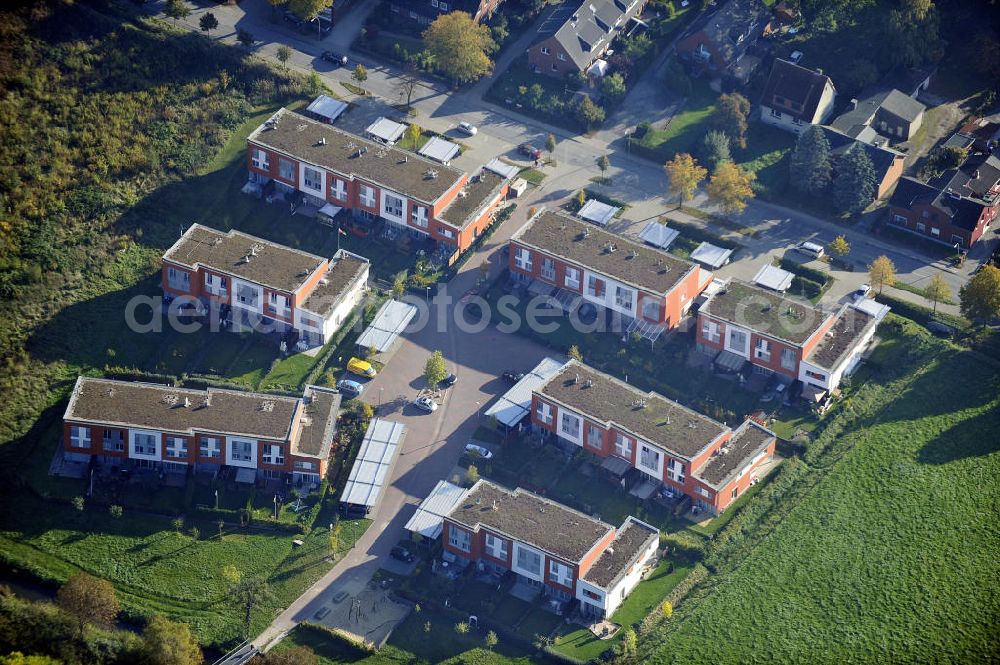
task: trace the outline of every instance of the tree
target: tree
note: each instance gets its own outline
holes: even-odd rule
[[[753,198],[754,194],[752,187],[755,176],[752,172],[745,171],[732,162],[722,162],[712,176],[706,188],[706,192],[710,200],[724,212],[733,215],[741,213],[746,208],[748,199]]]
[[[404,138],[406,143],[410,148],[412,150],[417,150],[418,142],[423,132],[422,128],[414,123],[410,123],[407,127],[404,133]]]
[[[621,643],[622,654],[627,657],[635,656],[638,646],[637,635],[633,627],[629,626],[624,630]]]
[[[488,257],[480,263],[479,270],[479,281],[484,282],[488,279],[490,270],[490,263]]]
[[[433,389],[448,375],[447,367],[442,352],[438,350],[433,352],[426,362],[424,372],[424,377],[428,388]]]
[[[473,485],[479,480],[480,476],[478,469],[476,465],[470,465],[467,469],[465,475],[465,481],[466,485],[471,487]]]
[[[309,95],[312,96],[318,95],[325,87],[320,76],[317,72],[314,71],[309,74],[306,84],[306,89]]]
[[[724,132],[716,130],[710,130],[705,135],[702,142],[701,157],[701,162],[709,169],[714,171],[720,163],[731,160],[730,139]]]
[[[293,14],[306,21],[310,21],[316,18],[322,10],[326,9],[332,5],[332,0],[287,0],[288,8]]]
[[[466,635],[469,631],[469,627],[468,623],[464,622],[457,622],[454,627],[455,632],[461,635]]]
[[[72,499],[72,504],[74,509],[78,512],[83,512],[85,505],[85,501],[83,496],[77,496]]]
[[[715,129],[725,132],[738,147],[742,149],[746,148],[746,133],[748,125],[748,118],[751,106],[749,100],[739,93],[727,93],[722,95],[717,99],[715,111],[712,117],[712,125]]]
[[[610,162],[607,154],[603,154],[597,159],[597,164],[602,173],[602,177],[610,167]]]
[[[985,323],[1000,315],[1000,268],[990,265],[986,265],[966,284],[960,290],[960,309],[963,315],[973,321]]]
[[[499,641],[498,635],[494,630],[489,630],[485,638],[485,643],[488,649],[491,651],[496,647]]]
[[[876,82],[879,77],[879,72],[877,67],[872,61],[862,57],[858,57],[848,61],[847,65],[843,68],[837,81],[838,95],[855,97],[864,89]]]
[[[878,287],[878,293],[881,295],[884,286],[892,286],[895,281],[895,265],[887,256],[883,255],[876,258],[869,267],[869,276],[872,287]]]
[[[123,515],[123,507],[119,505],[110,505],[109,508],[109,514],[112,518],[117,519],[121,518]]]
[[[830,186],[831,176],[830,145],[823,131],[819,126],[812,125],[799,135],[790,159],[791,181],[794,187],[805,193],[813,195],[820,195]]]
[[[670,619],[673,614],[673,608],[672,603],[668,600],[664,600],[661,605],[661,609],[664,619]]]
[[[260,665],[318,665],[318,658],[315,652],[308,647],[302,646],[295,646],[291,648],[279,650],[273,649],[265,654],[261,661]]]
[[[942,56],[942,45],[940,35],[940,18],[932,0],[901,0],[899,8],[888,12],[885,25],[880,34],[880,44],[886,59],[890,64],[910,67],[937,61]]]
[[[351,75],[352,79],[359,83],[362,83],[367,80],[368,76],[366,67],[362,64],[358,63],[354,69]]]
[[[407,276],[406,271],[401,271],[395,275],[391,292],[393,298],[398,300],[405,293]]]
[[[206,12],[199,20],[199,25],[201,30],[208,33],[219,27],[219,22],[212,12]]]
[[[197,526],[192,526],[188,532],[193,540],[199,540],[200,536],[200,531]]]
[[[924,295],[927,300],[933,303],[933,310],[936,314],[936,308],[938,303],[950,300],[952,296],[951,290],[944,278],[939,273],[935,273],[924,290]]]
[[[164,11],[165,14],[176,21],[187,17],[191,12],[190,8],[184,0],[167,0]]]
[[[578,190],[575,196],[575,202],[578,210],[583,208],[586,203],[587,198],[585,190],[581,189],[582,190]]]
[[[221,574],[224,581],[226,581],[227,585],[231,587],[238,585],[242,579],[242,574],[233,564],[227,564],[222,569]]]
[[[229,589],[229,595],[236,604],[244,610],[244,637],[249,637],[252,614],[254,607],[272,598],[273,596],[267,583],[263,578],[254,577],[250,578],[243,578]]]
[[[664,69],[664,81],[668,89],[676,95],[682,97],[686,97],[691,94],[693,85],[691,81],[680,62],[677,58],[670,58]]]
[[[203,661],[203,655],[196,640],[186,623],[171,621],[159,615],[154,615],[148,623],[143,633],[142,662],[151,665],[200,665]]]
[[[567,354],[569,358],[578,362],[583,362],[583,357],[577,345],[572,345],[569,349]]]
[[[401,98],[405,97],[406,101],[406,108],[408,112],[412,105],[412,98],[419,85],[419,79],[411,73],[408,72],[398,79],[397,88]]]
[[[334,519],[333,526],[328,536],[328,543],[331,554],[335,556],[338,553],[341,540],[342,525],[336,516]]]
[[[57,605],[76,620],[79,638],[83,636],[86,625],[90,623],[106,626],[111,624],[121,611],[112,584],[106,580],[80,572],[70,577],[57,592]]]
[[[254,35],[250,32],[240,27],[237,32],[237,41],[244,47],[249,50],[252,47],[256,40]]]
[[[44,655],[30,655],[26,656],[22,653],[18,651],[14,651],[9,654],[4,656],[0,656],[0,665],[62,665],[62,661],[59,661]]]
[[[179,533],[183,529],[184,523],[184,519],[181,517],[177,517],[171,520],[171,525],[175,532]]]
[[[556,138],[554,133],[549,133],[546,138],[546,149],[550,156],[553,156],[557,145]]]
[[[620,99],[626,92],[625,80],[620,73],[616,72],[603,78],[601,82],[601,92],[603,96],[613,100]]]
[[[279,61],[282,65],[286,65],[287,61],[291,58],[292,53],[290,48],[286,45],[280,45],[277,49],[276,56]]]
[[[706,168],[700,166],[696,160],[688,153],[677,153],[673,159],[665,163],[664,167],[668,176],[668,190],[670,194],[678,197],[678,207],[682,206],[685,200],[691,198],[699,185],[705,178],[708,172]]]
[[[584,124],[589,132],[591,126],[597,123],[603,122],[605,118],[605,112],[603,108],[595,103],[589,96],[584,96],[576,107],[576,113],[578,120]]]
[[[834,180],[832,189],[833,199],[837,210],[843,213],[854,214],[860,213],[873,201],[876,187],[876,177],[873,163],[859,143],[855,143],[838,161],[837,176]]]
[[[479,79],[491,69],[493,64],[488,55],[495,49],[488,26],[476,23],[468,13],[459,11],[441,15],[424,31],[423,36],[426,49],[442,72],[457,84]]]
[[[849,243],[846,239],[844,235],[838,235],[834,240],[829,243],[828,248],[831,253],[838,257],[842,257],[846,255],[850,252],[851,248]]]

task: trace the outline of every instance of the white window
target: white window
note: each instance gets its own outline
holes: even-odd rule
[[[615,294],[616,305],[625,310],[631,311],[633,307],[633,300],[634,292],[630,289],[620,286],[616,286],[616,296]]]
[[[579,289],[580,285],[580,272],[578,269],[566,266],[564,283],[567,288]]]
[[[738,486],[732,489],[731,495],[732,499],[736,499],[738,495]]]
[[[467,552],[471,552],[471,534],[469,531],[455,527],[454,525],[449,525],[449,544],[453,547],[462,551]]]
[[[253,461],[252,452],[253,454],[253,446],[252,442],[243,440],[231,440],[229,445],[230,457],[233,461],[249,462]]]
[[[268,153],[259,149],[254,149],[252,156],[252,166],[261,170],[269,170],[269,166]]]
[[[597,277],[589,274],[587,282],[586,291],[587,295],[595,296],[599,296],[603,295],[603,285]]]
[[[699,486],[695,488],[699,494],[707,498],[711,498],[713,493],[703,487]]]
[[[70,436],[71,446],[75,448],[89,448],[91,444],[91,433],[89,427],[72,426],[70,430]]]
[[[615,451],[617,455],[631,460],[632,450],[632,440],[618,432],[616,432],[615,441]]]
[[[661,309],[660,304],[657,300],[647,299],[643,303],[643,316],[647,319],[655,321],[659,321],[661,314]]]
[[[542,576],[542,558],[541,554],[535,551],[519,545],[516,549],[517,553],[515,564],[518,569],[538,577]]]
[[[908,220],[905,216],[894,214],[893,217],[893,221],[900,224],[906,224]]]
[[[916,224],[916,231],[920,232],[921,233],[925,232],[926,227],[924,223],[918,222]]]
[[[680,484],[684,482],[685,478],[685,467],[683,463],[675,459],[671,459],[668,464],[667,471],[668,478]]]
[[[284,463],[283,451],[281,445],[272,444],[264,445],[263,452],[263,462],[269,464],[280,465]]]
[[[171,267],[168,267],[168,283],[169,287],[175,290],[186,291],[190,291],[190,277],[188,272]]]
[[[746,356],[748,352],[749,335],[746,331],[741,330],[730,327],[728,330],[726,345],[727,350],[732,351],[741,355]]]
[[[557,54],[557,58],[561,61],[565,61],[566,59],[565,54],[560,52],[560,53]]]
[[[290,308],[288,298],[284,295],[273,292],[271,292],[269,296],[269,310],[274,313],[287,314]]]
[[[485,538],[485,546],[488,554],[497,559],[506,560],[508,555],[508,544],[506,540],[497,537],[489,533],[486,533]]]
[[[124,432],[117,430],[105,430],[103,436],[103,448],[105,451],[116,452],[120,452],[124,450]]]
[[[218,458],[221,456],[220,443],[217,438],[207,437],[203,437],[200,442],[200,456],[208,458]]]
[[[404,203],[402,199],[396,196],[388,194],[383,194],[383,214],[395,218],[401,218],[403,215],[403,207]]]
[[[759,360],[769,362],[771,355],[771,346],[769,341],[762,338],[758,338],[755,345],[754,356]]]
[[[796,366],[796,353],[791,349],[787,348],[783,348],[781,352],[781,367],[788,370],[795,370]]]
[[[376,203],[375,189],[366,185],[362,185],[360,188],[360,198],[362,205],[370,208],[375,207]]]
[[[333,197],[339,200],[346,200],[347,196],[346,189],[346,185],[344,181],[337,179],[333,179],[331,193]]]
[[[293,466],[296,470],[309,471],[315,470],[315,462],[299,461],[295,461]]]
[[[551,424],[553,419],[552,410],[552,406],[544,402],[539,402],[536,414],[539,420],[540,421],[545,424]]]
[[[555,264],[553,259],[546,257],[542,258],[541,271],[541,277],[546,280],[553,281],[555,280]]]
[[[133,432],[133,446],[132,453],[137,456],[158,457],[158,438],[155,434],[143,432]]]
[[[527,271],[531,271],[532,265],[531,253],[528,249],[518,247],[515,252],[514,262],[516,267],[521,270]]]
[[[169,436],[166,440],[166,447],[165,451],[167,456],[172,457],[186,457],[188,453],[187,442],[185,438]]]
[[[587,437],[587,444],[591,447],[598,449],[603,449],[603,433],[599,428],[591,426],[588,430]]]
[[[931,234],[934,236],[940,236],[940,229],[932,226],[931,230]]]
[[[283,158],[279,158],[279,176],[283,179],[291,181],[294,181],[294,163]]]
[[[805,375],[809,378],[820,381],[826,381],[826,375],[821,373],[815,372],[811,370],[806,370]]]
[[[639,443],[638,447],[636,465],[640,470],[658,479],[662,479],[663,468],[663,464],[665,456],[663,452],[656,448],[644,443]]]
[[[702,334],[705,339],[714,343],[718,343],[721,339],[720,326],[717,322],[705,319],[707,320],[703,320],[702,329]]]
[[[580,434],[581,420],[577,417],[569,413],[564,412],[561,417],[560,424],[560,432],[565,435],[575,440],[579,440]]]
[[[315,169],[308,167],[304,167],[303,171],[304,175],[303,181],[305,186],[308,188],[318,192],[322,190],[323,183],[322,182],[323,177],[321,172]]]
[[[952,245],[953,244],[964,245],[964,240],[965,239],[960,236],[953,234],[951,238]]]
[[[573,584],[573,577],[572,568],[559,562],[554,560],[550,560],[549,571],[549,580],[566,587],[571,587]]]
[[[551,53],[550,48],[544,46],[540,48],[540,50],[541,54],[545,55],[549,55]]]
[[[411,213],[411,220],[414,225],[423,228],[427,228],[428,225],[427,208],[420,206],[413,206]]]
[[[454,238],[454,232],[449,229],[445,228],[441,228],[437,230],[443,237],[451,239]]]
[[[216,295],[225,295],[228,287],[228,281],[226,277],[222,276],[217,276],[210,273],[205,273],[205,284],[208,291]]]

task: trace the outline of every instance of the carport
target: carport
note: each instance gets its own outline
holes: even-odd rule
[[[453,158],[459,154],[459,146],[456,144],[436,136],[430,139],[427,143],[418,150],[418,154],[443,164],[448,165]]]
[[[312,102],[308,106],[306,110],[314,115],[322,121],[331,124],[348,108],[348,104],[339,100],[334,99],[326,95],[320,95]]]
[[[414,305],[394,300],[390,300],[381,307],[372,323],[359,337],[356,343],[358,347],[366,350],[373,348],[379,353],[384,353],[390,350],[398,337],[416,315],[417,309]]]
[[[443,529],[443,519],[450,513],[466,494],[466,489],[443,480],[438,482],[434,489],[419,505],[416,512],[407,523],[404,528],[413,534],[418,534],[422,537],[431,541],[436,540],[440,535]]]
[[[779,293],[784,293],[791,285],[794,276],[792,273],[775,266],[768,264],[762,267],[755,276],[753,280],[756,284],[767,289],[775,291]]]
[[[407,126],[384,117],[380,117],[365,129],[365,135],[370,138],[381,142],[388,145],[393,145],[401,138]]]
[[[677,230],[669,227],[657,221],[653,221],[646,225],[646,226],[638,236],[646,243],[660,249],[665,250],[675,241],[679,234]]]
[[[379,504],[385,486],[391,478],[392,470],[398,458],[405,429],[403,425],[396,422],[375,418],[370,423],[340,499],[341,511],[346,515],[356,514],[367,515]]]
[[[521,169],[521,168],[503,161],[498,158],[494,158],[486,164],[484,166],[485,169],[502,177],[508,179],[512,179],[518,175]]]
[[[709,269],[718,269],[729,263],[733,250],[717,246],[703,241],[690,255],[691,260],[696,262]]]
[[[557,374],[566,361],[547,357],[541,360],[538,365],[529,372],[497,400],[486,412],[487,417],[495,417],[499,428],[508,431],[518,426],[530,412],[533,391],[539,388],[549,379]]]
[[[599,225],[603,227],[608,225],[620,209],[597,200],[588,199],[576,215],[581,218]]]

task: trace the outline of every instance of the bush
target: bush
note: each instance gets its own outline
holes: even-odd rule
[[[924,327],[933,320],[952,327],[959,331],[965,330],[971,325],[969,321],[963,317],[954,315],[939,311],[935,314],[932,308],[923,306],[904,300],[899,299],[884,293],[875,298],[880,302],[891,307],[894,314],[910,319]]]
[[[786,258],[781,258],[779,264],[781,268],[801,277],[805,278],[826,287],[832,278],[828,273],[802,265]]]
[[[689,562],[696,562],[702,559],[705,553],[705,545],[703,539],[687,532],[682,531],[674,534],[669,534],[661,533],[660,538],[660,546],[667,548],[671,556]]]

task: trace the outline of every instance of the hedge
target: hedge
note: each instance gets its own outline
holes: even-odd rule
[[[882,293],[877,296],[877,300],[891,307],[894,313],[912,320],[920,325],[925,326],[932,321],[936,321],[952,327],[959,331],[969,328],[972,323],[963,317],[954,315],[939,311],[935,313],[932,308],[926,307]]]
[[[668,218],[667,221],[667,226],[675,228],[685,235],[700,242],[705,242],[736,251],[744,247],[738,243],[725,239],[711,232],[689,223],[683,222]]]
[[[832,276],[823,271],[808,267],[786,258],[781,258],[779,262],[780,267],[785,270],[801,277],[808,279],[825,287],[833,280]]]
[[[109,379],[132,381],[139,381],[151,383],[163,384],[172,386],[176,384],[177,378],[176,376],[143,371],[135,368],[116,366],[106,366],[104,370],[105,377]]]
[[[824,292],[826,285],[818,283],[811,279],[801,276],[796,275],[792,280],[790,290],[796,294],[811,300],[820,296]]]

